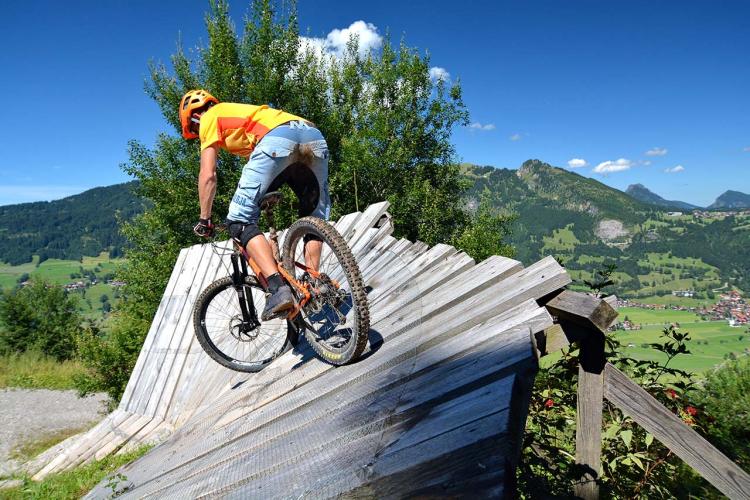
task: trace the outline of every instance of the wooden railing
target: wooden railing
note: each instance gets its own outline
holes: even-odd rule
[[[576,463],[583,467],[584,472],[573,487],[575,495],[587,500],[600,498],[597,480],[601,465],[602,423],[603,398],[607,400],[631,418],[684,461],[721,492],[732,499],[750,499],[750,476],[632,380],[605,359],[604,352],[604,333],[615,320],[617,313],[612,306],[613,299],[601,299],[590,295],[564,290],[542,301],[552,315],[557,318],[557,324],[536,336],[536,341],[540,356],[556,351],[574,342],[578,343],[580,350],[576,430]]]

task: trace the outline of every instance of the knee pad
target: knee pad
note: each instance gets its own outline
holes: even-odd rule
[[[258,227],[257,223],[246,223],[227,220],[227,227],[231,237],[240,241],[244,249],[246,247],[248,242],[258,235],[262,235],[262,233]]]

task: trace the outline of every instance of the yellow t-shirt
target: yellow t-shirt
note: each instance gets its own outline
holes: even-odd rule
[[[199,135],[201,143],[201,151],[212,145],[217,145],[233,154],[245,157],[249,156],[262,137],[275,127],[293,120],[302,120],[298,116],[271,108],[266,105],[259,106],[235,103],[219,103],[212,107],[202,115],[200,120]]]

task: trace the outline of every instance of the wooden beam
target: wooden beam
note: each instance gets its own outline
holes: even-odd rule
[[[598,478],[601,465],[601,440],[603,397],[603,373],[589,373],[579,366],[576,424],[576,463],[585,468],[582,476],[574,486],[575,495],[586,500],[599,499],[599,489],[596,479]]]
[[[557,316],[561,323],[565,321],[573,323],[586,328],[594,328],[604,333],[612,324],[618,315],[617,311],[605,300],[586,294],[569,290],[563,290],[544,304],[553,316]]]
[[[675,415],[669,411],[647,392],[608,362],[605,368],[604,396],[671,450],[725,495],[733,499],[750,499],[750,476]]]

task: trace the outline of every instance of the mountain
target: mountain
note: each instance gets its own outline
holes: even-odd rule
[[[750,208],[750,195],[738,191],[728,190],[718,197],[715,202],[708,207],[710,209],[727,209]]]
[[[487,202],[501,212],[514,214],[516,219],[510,241],[517,249],[517,258],[523,262],[533,262],[546,255],[553,255],[563,261],[575,279],[588,279],[593,271],[602,268],[603,263],[611,262],[618,266],[616,294],[626,297],[647,296],[670,294],[674,290],[694,289],[707,297],[727,282],[750,292],[750,262],[747,258],[747,249],[750,245],[750,213],[728,216],[713,212],[693,213],[680,216],[671,215],[667,207],[639,200],[623,192],[564,169],[554,167],[538,160],[528,160],[517,170],[462,164],[461,171],[471,185],[466,195],[466,203],[471,208],[482,202]]]
[[[127,240],[119,233],[118,218],[128,220],[145,209],[144,202],[133,192],[138,183],[134,182],[95,188],[76,195],[49,202],[37,202],[0,206],[0,261],[15,265],[31,261],[33,255],[40,255],[40,262],[49,258],[70,259],[79,259],[84,255],[95,256],[104,251],[109,251],[112,257],[120,255]]]
[[[683,210],[690,210],[701,207],[684,202],[673,200],[667,200],[649,190],[643,185],[641,183],[629,185],[625,192],[630,196],[642,202],[669,208],[675,208]]]

